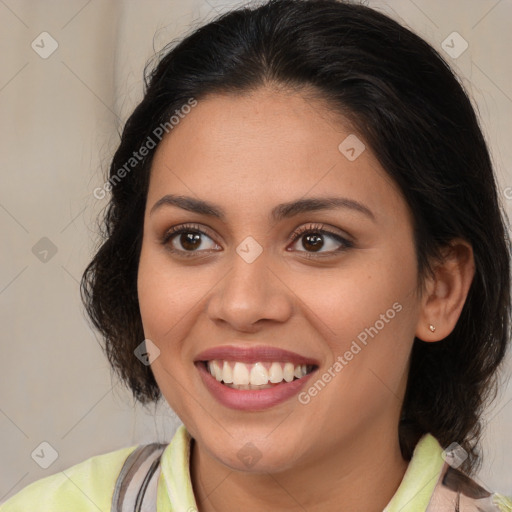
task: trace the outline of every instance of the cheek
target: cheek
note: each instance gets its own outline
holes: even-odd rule
[[[313,312],[311,319],[337,352],[348,349],[344,346],[359,335],[361,339],[371,336],[368,331],[375,333],[374,326],[379,332],[379,336],[398,334],[399,325],[414,323],[412,306],[415,300],[416,278],[416,264],[411,258],[398,264],[392,258],[387,262],[384,258],[379,261],[368,258],[365,265],[348,267],[329,274],[317,274],[314,280],[295,280],[294,291],[307,305],[309,310]]]
[[[345,274],[341,269],[336,275],[309,284],[309,306],[318,316],[315,324],[322,332],[331,360],[326,364],[334,377],[323,398],[314,407],[326,407],[325,414],[332,414],[342,422],[346,410],[359,410],[363,403],[369,420],[380,411],[384,412],[398,403],[397,398],[403,393],[409,356],[414,338],[418,314],[418,300],[415,293],[417,281],[415,255],[412,251],[399,257],[390,252],[388,257],[373,258],[370,254],[362,267],[349,266]],[[297,293],[306,293],[307,286]]]
[[[143,326],[145,338],[149,339],[160,349],[160,354],[151,365],[151,369],[161,391],[171,408],[181,417],[187,409],[188,394],[182,392],[182,384],[187,376],[187,369],[182,362],[183,339],[190,328],[190,321],[187,314],[192,308],[196,292],[198,286],[190,286],[190,281],[182,273],[173,271],[165,255],[143,243],[140,257],[137,282],[139,305]]]
[[[319,417],[331,418],[331,425],[323,425],[324,429],[332,428],[332,434],[336,435],[337,426],[344,424],[349,428],[352,420],[347,419],[347,411],[357,411],[352,421],[362,424],[373,422],[375,418],[388,413],[400,404],[406,381],[408,360],[413,341],[417,316],[417,309],[414,295],[410,290],[415,290],[416,278],[414,271],[390,272],[385,273],[381,265],[378,270],[339,279],[335,286],[332,280],[324,282],[322,295],[318,294],[318,302],[310,307],[319,315],[315,323],[325,334],[324,338],[330,357],[323,374],[318,377],[328,383],[318,395],[322,398],[312,398],[318,393],[310,388],[305,390],[310,396],[312,406]],[[322,288],[316,284],[314,290],[319,292]]]
[[[193,268],[177,271],[163,252],[148,247],[143,244],[139,264],[137,286],[140,311],[145,333],[147,337],[161,343],[171,335],[180,330],[180,324],[187,314],[199,300],[204,292],[199,276],[194,274]]]

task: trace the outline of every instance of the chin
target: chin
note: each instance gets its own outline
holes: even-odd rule
[[[210,442],[207,438],[202,441],[207,443],[206,447],[214,458],[231,470],[255,474],[260,473],[274,473],[284,471],[295,465],[300,457],[297,447],[300,443],[289,437],[282,439],[278,436],[268,437],[266,433],[259,432],[258,436],[244,435],[234,439],[229,437],[221,443]]]

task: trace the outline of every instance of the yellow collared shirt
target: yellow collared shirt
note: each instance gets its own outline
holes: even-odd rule
[[[447,465],[441,455],[443,451],[437,440],[431,434],[426,434],[418,442],[401,484],[383,512],[453,512],[457,505],[461,512],[478,509],[473,507],[479,506],[489,512],[512,512],[512,500],[497,493],[489,493]],[[0,512],[110,512],[115,483],[126,459],[138,446],[133,446],[90,458],[65,470],[32,483],[16,494],[0,506]],[[190,450],[191,436],[182,424],[163,452],[157,491],[157,512],[193,512],[198,510],[193,491],[190,476]]]

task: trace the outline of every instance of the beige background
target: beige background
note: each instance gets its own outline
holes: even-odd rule
[[[108,364],[85,320],[79,299],[78,282],[94,248],[96,215],[107,202],[93,196],[118,140],[116,132],[142,94],[142,70],[147,59],[168,41],[190,31],[200,20],[239,2],[192,0],[167,0],[111,2],[95,0],[0,0],[0,146],[0,223],[3,243],[0,270],[0,304],[2,332],[0,368],[0,503],[33,481],[60,471],[91,456],[138,443],[169,440],[179,421],[168,407],[148,411],[134,405],[129,393],[111,378]],[[512,99],[511,36],[512,0],[390,0],[368,2],[422,35],[447,58],[461,76],[479,109],[483,126],[491,146],[505,206],[510,213],[512,194]],[[487,416],[488,427],[485,438],[486,460],[478,479],[490,488],[512,495],[512,389],[503,385],[503,392]],[[441,44],[455,30],[470,44],[467,50],[456,60],[445,54]],[[30,455],[42,442],[48,442],[59,454],[49,469],[39,468]],[[43,32],[47,32],[59,43],[56,51],[44,60],[30,45]],[[43,263],[31,250],[45,236],[58,250]]]

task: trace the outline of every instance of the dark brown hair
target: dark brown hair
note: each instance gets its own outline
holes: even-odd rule
[[[473,108],[466,92],[442,57],[422,39],[388,17],[368,7],[331,0],[272,0],[260,6],[232,11],[203,26],[177,44],[166,48],[155,67],[146,76],[145,96],[127,121],[110,168],[112,195],[103,221],[103,243],[82,276],[82,296],[93,325],[102,333],[109,362],[142,404],[158,400],[161,394],[149,366],[142,365],[133,352],[144,338],[137,295],[137,271],[142,238],[145,203],[154,148],[131,168],[122,179],[112,180],[133,156],[175,112],[193,98],[197,100],[214,93],[243,93],[270,83],[297,89],[313,88],[333,110],[345,116],[376,155],[384,169],[398,185],[413,214],[419,278],[430,272],[430,263],[451,240],[460,236],[473,246],[476,271],[464,308],[453,332],[439,343],[414,342],[399,434],[402,453],[408,460],[420,436],[430,431],[444,447],[456,441],[470,454],[462,468],[471,473],[479,461],[478,443],[481,432],[480,417],[484,406],[496,393],[496,370],[504,357],[509,337],[510,297],[509,244],[488,150]]]

